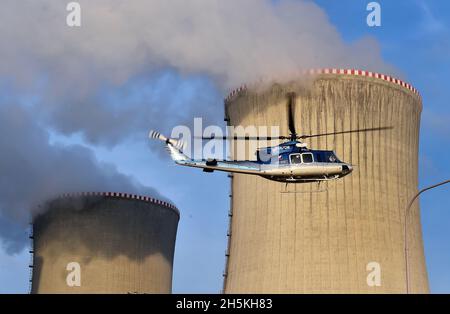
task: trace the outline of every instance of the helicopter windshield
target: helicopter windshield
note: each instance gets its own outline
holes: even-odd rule
[[[314,154],[315,160],[319,162],[332,163],[336,163],[340,162],[336,155],[335,155],[333,151],[315,151]]]

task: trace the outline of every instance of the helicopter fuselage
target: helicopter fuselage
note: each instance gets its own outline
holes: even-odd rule
[[[242,161],[235,161],[199,160],[185,159],[176,161],[177,164],[192,167],[202,168],[206,172],[221,171],[257,175],[273,181],[292,183],[305,183],[331,180],[343,177],[352,172],[352,165],[340,161],[333,151],[323,150],[310,150],[302,143],[296,141],[292,142],[283,143],[277,146],[258,149],[256,155],[258,160],[250,161],[246,160]]]

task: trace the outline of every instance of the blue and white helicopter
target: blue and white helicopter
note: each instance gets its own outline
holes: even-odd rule
[[[326,181],[341,178],[351,173],[353,169],[353,165],[339,160],[334,151],[309,149],[306,143],[299,141],[309,138],[342,134],[361,132],[378,131],[392,129],[392,127],[381,127],[308,135],[298,135],[295,128],[293,103],[296,94],[290,93],[287,101],[289,136],[267,137],[252,137],[248,136],[242,137],[237,136],[229,137],[201,137],[205,140],[212,140],[219,139],[226,140],[230,139],[239,140],[288,140],[276,146],[258,148],[256,154],[258,160],[252,161],[247,160],[243,161],[196,160],[184,155],[182,149],[183,143],[175,139],[168,138],[156,131],[150,131],[149,137],[165,142],[167,148],[172,158],[177,165],[199,168],[206,172],[220,171],[260,176],[267,179],[287,183],[306,183]]]

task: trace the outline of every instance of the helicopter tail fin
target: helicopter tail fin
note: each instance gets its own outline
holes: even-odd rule
[[[188,156],[186,156],[183,152],[184,142],[179,140],[168,138],[156,131],[151,130],[149,133],[149,138],[156,139],[158,139],[164,142],[165,142],[167,151],[168,151],[172,159],[176,162],[190,160]]]
[[[169,143],[170,144],[166,144],[166,148],[168,151],[173,161],[178,162],[190,160],[182,151],[181,149],[177,148]]]

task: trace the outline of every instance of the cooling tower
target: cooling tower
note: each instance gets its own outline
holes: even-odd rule
[[[48,202],[40,215],[34,219],[33,232],[34,256],[32,266],[32,293],[170,293],[172,285],[172,271],[176,234],[179,217],[179,212],[173,205],[152,198],[122,193],[82,193],[69,195]]]
[[[295,123],[298,134],[312,134],[388,126],[394,126],[392,130],[346,134],[313,138],[306,141],[310,148],[335,150],[339,158],[354,165],[353,173],[342,179],[320,183],[290,184],[279,183],[258,177],[239,174],[232,176],[230,221],[226,268],[224,274],[224,293],[402,293],[406,292],[404,245],[403,235],[405,206],[417,191],[418,179],[418,135],[422,107],[420,95],[411,85],[386,75],[358,70],[324,69],[311,71],[299,82],[272,85],[267,88],[241,88],[231,93],[225,101],[225,114],[230,126],[280,126],[280,133],[288,135],[286,105],[288,92],[296,92]],[[419,208],[417,202],[411,211],[408,224],[410,276],[410,291],[414,293],[428,293],[428,283],[422,241]]]

